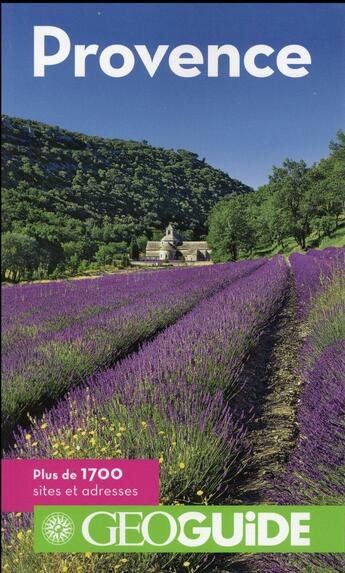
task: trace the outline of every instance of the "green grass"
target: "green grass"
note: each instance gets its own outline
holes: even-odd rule
[[[344,312],[345,298],[345,273],[342,269],[338,269],[334,274],[331,281],[327,281],[326,285],[322,293],[315,299],[306,322],[306,326],[310,333],[309,338],[312,350],[309,355],[309,359],[313,361],[322,354],[327,347],[331,346],[341,340],[345,339],[345,316]]]
[[[328,237],[324,238],[318,247],[322,249],[330,246],[339,247],[345,246],[345,223],[343,223],[334,233],[330,238]]]

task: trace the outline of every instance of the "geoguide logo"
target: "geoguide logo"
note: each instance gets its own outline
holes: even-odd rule
[[[202,552],[209,553],[261,553],[265,552],[286,553],[336,553],[345,551],[345,508],[341,506],[257,506],[62,506],[56,507],[36,506],[34,518],[34,552],[116,552],[149,553],[153,552],[180,553]]]
[[[41,529],[43,537],[48,543],[55,545],[63,545],[70,541],[74,534],[75,530],[75,526],[74,522],[70,516],[65,513],[56,511],[46,516],[43,521]]]

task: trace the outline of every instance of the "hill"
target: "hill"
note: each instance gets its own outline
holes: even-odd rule
[[[133,235],[137,237],[142,248],[148,238],[154,238],[171,221],[188,239],[201,239],[207,232],[207,218],[212,207],[223,197],[233,193],[247,193],[250,188],[219,170],[213,168],[195,154],[182,149],[177,151],[154,147],[145,142],[113,140],[73,133],[60,128],[33,121],[3,116],[2,121],[3,156],[2,161],[3,185],[3,233],[15,233],[10,243],[22,242],[26,261],[33,257],[32,267],[40,269],[42,276],[67,268],[73,270],[92,261],[106,262],[126,251]]]

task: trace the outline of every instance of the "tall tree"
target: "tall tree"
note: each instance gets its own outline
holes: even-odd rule
[[[308,173],[306,163],[302,160],[298,162],[288,159],[283,162],[282,167],[273,167],[273,172],[269,179],[268,187],[273,193],[272,203],[274,212],[281,211],[286,220],[286,232],[291,234],[302,248],[305,249],[307,237],[310,231],[310,225],[312,213],[312,206],[310,200]]]
[[[129,250],[129,254],[130,258],[131,259],[135,261],[139,260],[140,251],[136,236],[133,235],[131,239]]]
[[[212,247],[213,259],[217,262],[229,260],[237,260],[242,250],[248,254],[251,250],[255,243],[254,226],[250,216],[250,201],[249,196],[231,195],[221,201],[215,206],[210,215],[208,240],[211,247]]]

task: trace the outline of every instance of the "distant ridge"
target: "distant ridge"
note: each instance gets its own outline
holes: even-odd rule
[[[246,193],[252,189],[218,169],[213,168],[194,153],[182,149],[175,151],[151,146],[145,141],[139,142],[82,135],[35,121],[2,116],[3,157],[2,161],[4,214],[3,231],[20,232],[35,238],[42,249],[46,250],[56,262],[74,254],[81,259],[92,260],[100,245],[112,242],[129,242],[133,234],[153,239],[155,230],[160,231],[171,221],[189,239],[201,240],[207,233],[207,221],[210,210],[223,197],[234,192]]]

